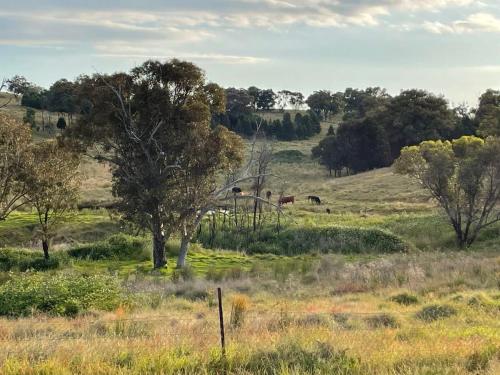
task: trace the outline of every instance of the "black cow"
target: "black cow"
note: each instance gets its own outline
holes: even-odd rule
[[[242,193],[242,189],[239,187],[236,186],[232,188],[233,195],[234,194],[240,194]]]
[[[317,203],[315,204],[320,205],[321,203],[321,201],[319,197],[318,196],[314,196],[310,195],[306,198],[312,203]]]

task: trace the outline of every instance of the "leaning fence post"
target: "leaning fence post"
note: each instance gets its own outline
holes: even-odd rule
[[[223,315],[222,296],[222,292],[220,287],[217,288],[218,300],[219,313],[220,331],[221,341],[222,355],[225,356],[225,341],[224,322]]]

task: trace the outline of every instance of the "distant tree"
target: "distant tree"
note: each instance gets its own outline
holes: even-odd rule
[[[491,137],[485,140],[472,136],[465,136],[451,142],[447,141],[426,141],[417,146],[404,147],[394,166],[397,173],[406,174],[416,179],[436,200],[447,216],[455,232],[458,245],[462,247],[471,245],[477,238],[480,231],[500,220],[499,202],[500,196],[500,139]]]
[[[307,98],[306,102],[311,110],[318,116],[321,116],[324,120],[328,119],[332,115],[334,115],[340,112],[342,105],[340,101],[340,96],[333,94],[329,91],[323,90],[319,90],[321,91],[316,91]]]
[[[295,124],[292,122],[290,113],[286,112],[283,116],[282,124],[281,129],[281,136],[280,138],[284,140],[293,140],[297,138]]]
[[[455,124],[453,113],[445,99],[422,90],[408,90],[403,92],[389,101],[385,110],[381,111],[376,120],[384,126],[391,148],[391,154],[393,158],[398,157],[401,149],[405,146],[411,145],[415,145],[425,140],[449,139],[453,133]]]
[[[282,90],[276,93],[276,104],[278,108],[282,111],[287,107],[290,102],[293,93],[291,91],[287,90]]]
[[[49,88],[47,96],[48,98],[48,109],[53,112],[56,112],[60,114],[68,114],[69,122],[71,126],[72,115],[78,112],[77,101],[77,88],[76,84],[72,82],[65,79],[62,79],[57,81]]]
[[[5,220],[11,212],[19,208],[26,203],[25,195],[28,187],[25,177],[26,166],[30,163],[30,158],[29,147],[31,140],[31,133],[30,129],[11,117],[4,113],[0,112],[0,221]]]
[[[247,90],[241,89],[229,88],[225,90],[226,102],[226,109],[228,113],[235,114],[245,114],[249,113],[252,109],[253,103],[254,98],[248,94]]]
[[[289,102],[292,107],[297,110],[303,107],[305,103],[304,97],[302,93],[298,92],[291,92],[289,96]]]
[[[343,94],[344,110],[344,120],[359,119],[371,114],[384,108],[390,99],[390,97],[387,93],[386,90],[379,87],[368,87],[367,89],[363,90],[347,88]]]
[[[260,91],[258,96],[256,106],[257,104],[257,109],[262,110],[269,110],[273,108],[275,106],[276,102],[276,95],[272,89],[266,89]]]
[[[312,157],[318,159],[320,164],[326,167],[331,177],[333,171],[335,171],[336,176],[339,171],[346,167],[346,155],[343,154],[342,146],[339,142],[338,138],[334,135],[328,136],[321,140],[319,144],[312,149]]]
[[[251,98],[251,99],[250,103],[253,110],[257,110],[257,104],[258,100],[261,90],[258,88],[254,86],[252,86],[248,88],[247,93]]]
[[[484,137],[489,136],[500,136],[500,91],[488,90],[483,94],[482,94],[479,100],[479,105],[477,109],[475,119],[479,134]]]
[[[28,124],[31,128],[35,128],[36,126],[35,114],[35,110],[31,108],[27,108],[26,111],[25,115],[23,117],[23,122],[24,124]]]
[[[66,129],[66,121],[64,117],[59,117],[59,118],[57,122],[56,127],[62,131],[62,130]]]
[[[64,147],[56,140],[49,140],[36,143],[32,146],[32,162],[25,177],[28,187],[26,198],[35,209],[39,224],[37,235],[41,240],[45,259],[49,259],[49,241],[56,233],[56,227],[64,218],[72,206],[76,203],[80,183],[78,169],[80,160],[78,154]]]
[[[32,85],[25,77],[17,75],[16,75],[11,78],[7,80],[7,86],[8,90],[17,96],[20,95],[24,95],[27,91],[31,89]]]
[[[23,95],[21,99],[21,105],[24,106],[34,108],[39,110],[43,109],[43,101],[46,94],[45,90],[39,87],[33,86],[28,89]]]
[[[384,128],[376,118],[372,117],[368,117],[361,120],[357,120],[342,123],[337,130],[338,142],[341,144],[349,144],[349,151],[346,157],[346,163],[349,168],[355,172],[360,172],[388,166],[392,163],[389,141]]]
[[[454,138],[458,138],[464,135],[477,135],[477,124],[473,110],[464,105],[461,105],[453,109],[455,120],[455,125],[453,135]]]

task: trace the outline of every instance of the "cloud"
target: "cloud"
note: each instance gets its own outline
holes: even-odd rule
[[[116,41],[108,43],[99,43],[95,45],[96,56],[105,57],[135,59],[169,59],[174,57],[178,58],[198,61],[215,62],[230,64],[256,64],[270,61],[269,59],[261,57],[211,53],[203,53],[187,52],[180,50],[170,50],[164,43],[158,42],[152,42],[133,44],[127,41]]]
[[[423,28],[433,33],[440,34],[448,33],[459,34],[477,32],[487,32],[500,33],[500,18],[499,18],[492,14],[486,13],[475,13],[462,20],[458,20],[448,24],[446,24],[439,22],[424,22]]]

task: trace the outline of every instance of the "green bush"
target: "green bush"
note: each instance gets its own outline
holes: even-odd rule
[[[406,293],[402,293],[391,297],[390,300],[393,302],[398,303],[398,304],[407,306],[418,303],[418,299],[416,296]]]
[[[52,315],[73,316],[79,312],[90,309],[111,310],[117,307],[121,301],[120,288],[115,278],[98,275],[88,276],[68,274],[51,275],[39,273],[35,273],[28,276],[24,275],[15,276],[0,287],[0,315],[9,316],[25,316],[35,312],[47,313]]]
[[[53,256],[49,259],[45,259],[42,253],[28,250],[12,249],[0,249],[0,271],[19,271],[23,272],[29,270],[42,271],[59,268],[60,264],[59,256]]]
[[[439,319],[450,317],[456,315],[457,313],[456,309],[450,306],[446,305],[431,305],[425,307],[416,314],[416,318],[417,318],[426,322],[431,322],[435,321]]]
[[[326,253],[330,252],[351,254],[370,253],[388,253],[407,252],[410,248],[400,237],[381,229],[333,226],[326,228],[288,228],[278,234],[273,228],[267,228],[258,233],[248,233],[244,236],[236,229],[217,232],[212,238],[208,230],[202,230],[197,239],[206,247],[245,251],[249,254],[268,253],[279,255],[295,255],[314,252]]]
[[[105,240],[84,245],[68,250],[68,256],[79,259],[98,260],[112,259],[115,260],[136,260],[141,261],[150,259],[147,243],[145,238],[139,237],[135,237],[123,234],[116,234]]]

